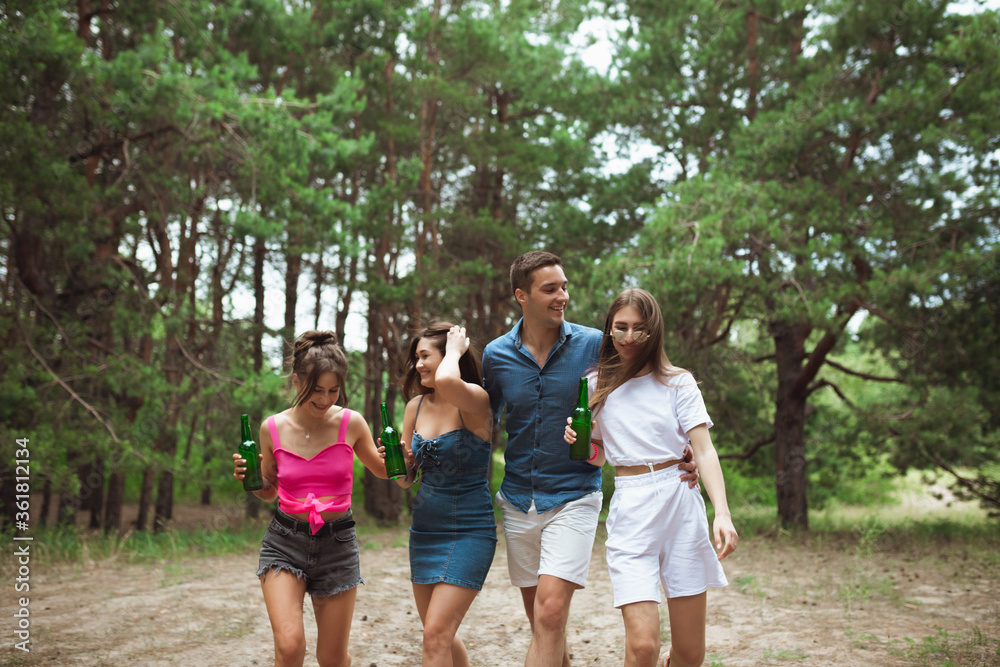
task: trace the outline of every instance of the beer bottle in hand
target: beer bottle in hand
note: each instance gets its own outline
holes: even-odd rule
[[[577,407],[573,411],[571,417],[571,428],[576,434],[576,441],[570,445],[570,459],[586,461],[592,457],[591,438],[592,412],[588,405],[588,382],[586,378],[580,378],[579,391]]]
[[[253,439],[250,429],[248,415],[244,414],[241,417],[241,442],[238,448],[238,452],[241,458],[245,460],[246,471],[243,481],[243,487],[246,492],[263,489],[263,483],[261,473],[260,450],[258,445]]]
[[[381,443],[385,450],[385,463],[387,475],[390,479],[395,479],[405,477],[407,473],[403,451],[400,441],[399,432],[391,425],[388,415],[386,403],[381,402],[381,417],[383,430],[380,435]]]

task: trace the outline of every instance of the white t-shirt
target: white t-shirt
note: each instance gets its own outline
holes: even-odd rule
[[[612,392],[595,415],[592,433],[592,439],[602,440],[608,462],[614,466],[629,466],[653,464],[672,459],[682,458],[683,450],[688,441],[687,431],[701,424],[711,428],[713,424],[707,412],[700,390],[691,373],[685,372],[667,379],[669,386],[663,384],[651,373],[629,380]],[[596,384],[596,374],[589,377],[590,390],[592,394]]]

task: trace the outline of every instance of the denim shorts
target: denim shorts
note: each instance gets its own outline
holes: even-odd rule
[[[337,520],[328,522],[313,536],[309,522],[294,518],[277,509],[262,541],[257,575],[263,581],[267,572],[285,570],[306,581],[306,591],[314,597],[331,596],[351,589],[365,582],[360,574],[359,551],[351,512]]]

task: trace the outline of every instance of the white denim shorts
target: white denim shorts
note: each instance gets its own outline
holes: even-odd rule
[[[544,513],[538,514],[533,501],[527,513],[522,513],[507,501],[499,491],[496,495],[496,501],[503,514],[503,525],[507,551],[509,575],[512,585],[523,588],[537,586],[541,575],[550,575],[567,581],[581,588],[586,585],[590,562],[603,496],[601,491],[595,491]]]
[[[699,491],[679,479],[683,473],[675,465],[652,473],[616,477],[608,520],[607,559],[616,608],[635,602],[646,601],[661,602],[660,587],[661,583],[668,599],[704,593],[709,587],[725,587],[728,583],[711,542],[704,501]]]

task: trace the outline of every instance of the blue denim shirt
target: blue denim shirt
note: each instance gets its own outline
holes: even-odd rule
[[[559,339],[550,352],[544,367],[540,368],[520,337],[523,319],[508,333],[487,344],[483,354],[484,385],[489,394],[493,413],[498,420],[505,407],[507,438],[505,473],[501,488],[504,498],[522,512],[527,513],[533,499],[540,514],[601,489],[601,469],[588,463],[570,459],[567,445],[563,438],[566,422],[576,405],[580,378],[596,367],[602,336],[601,331],[567,322],[563,323]]]

